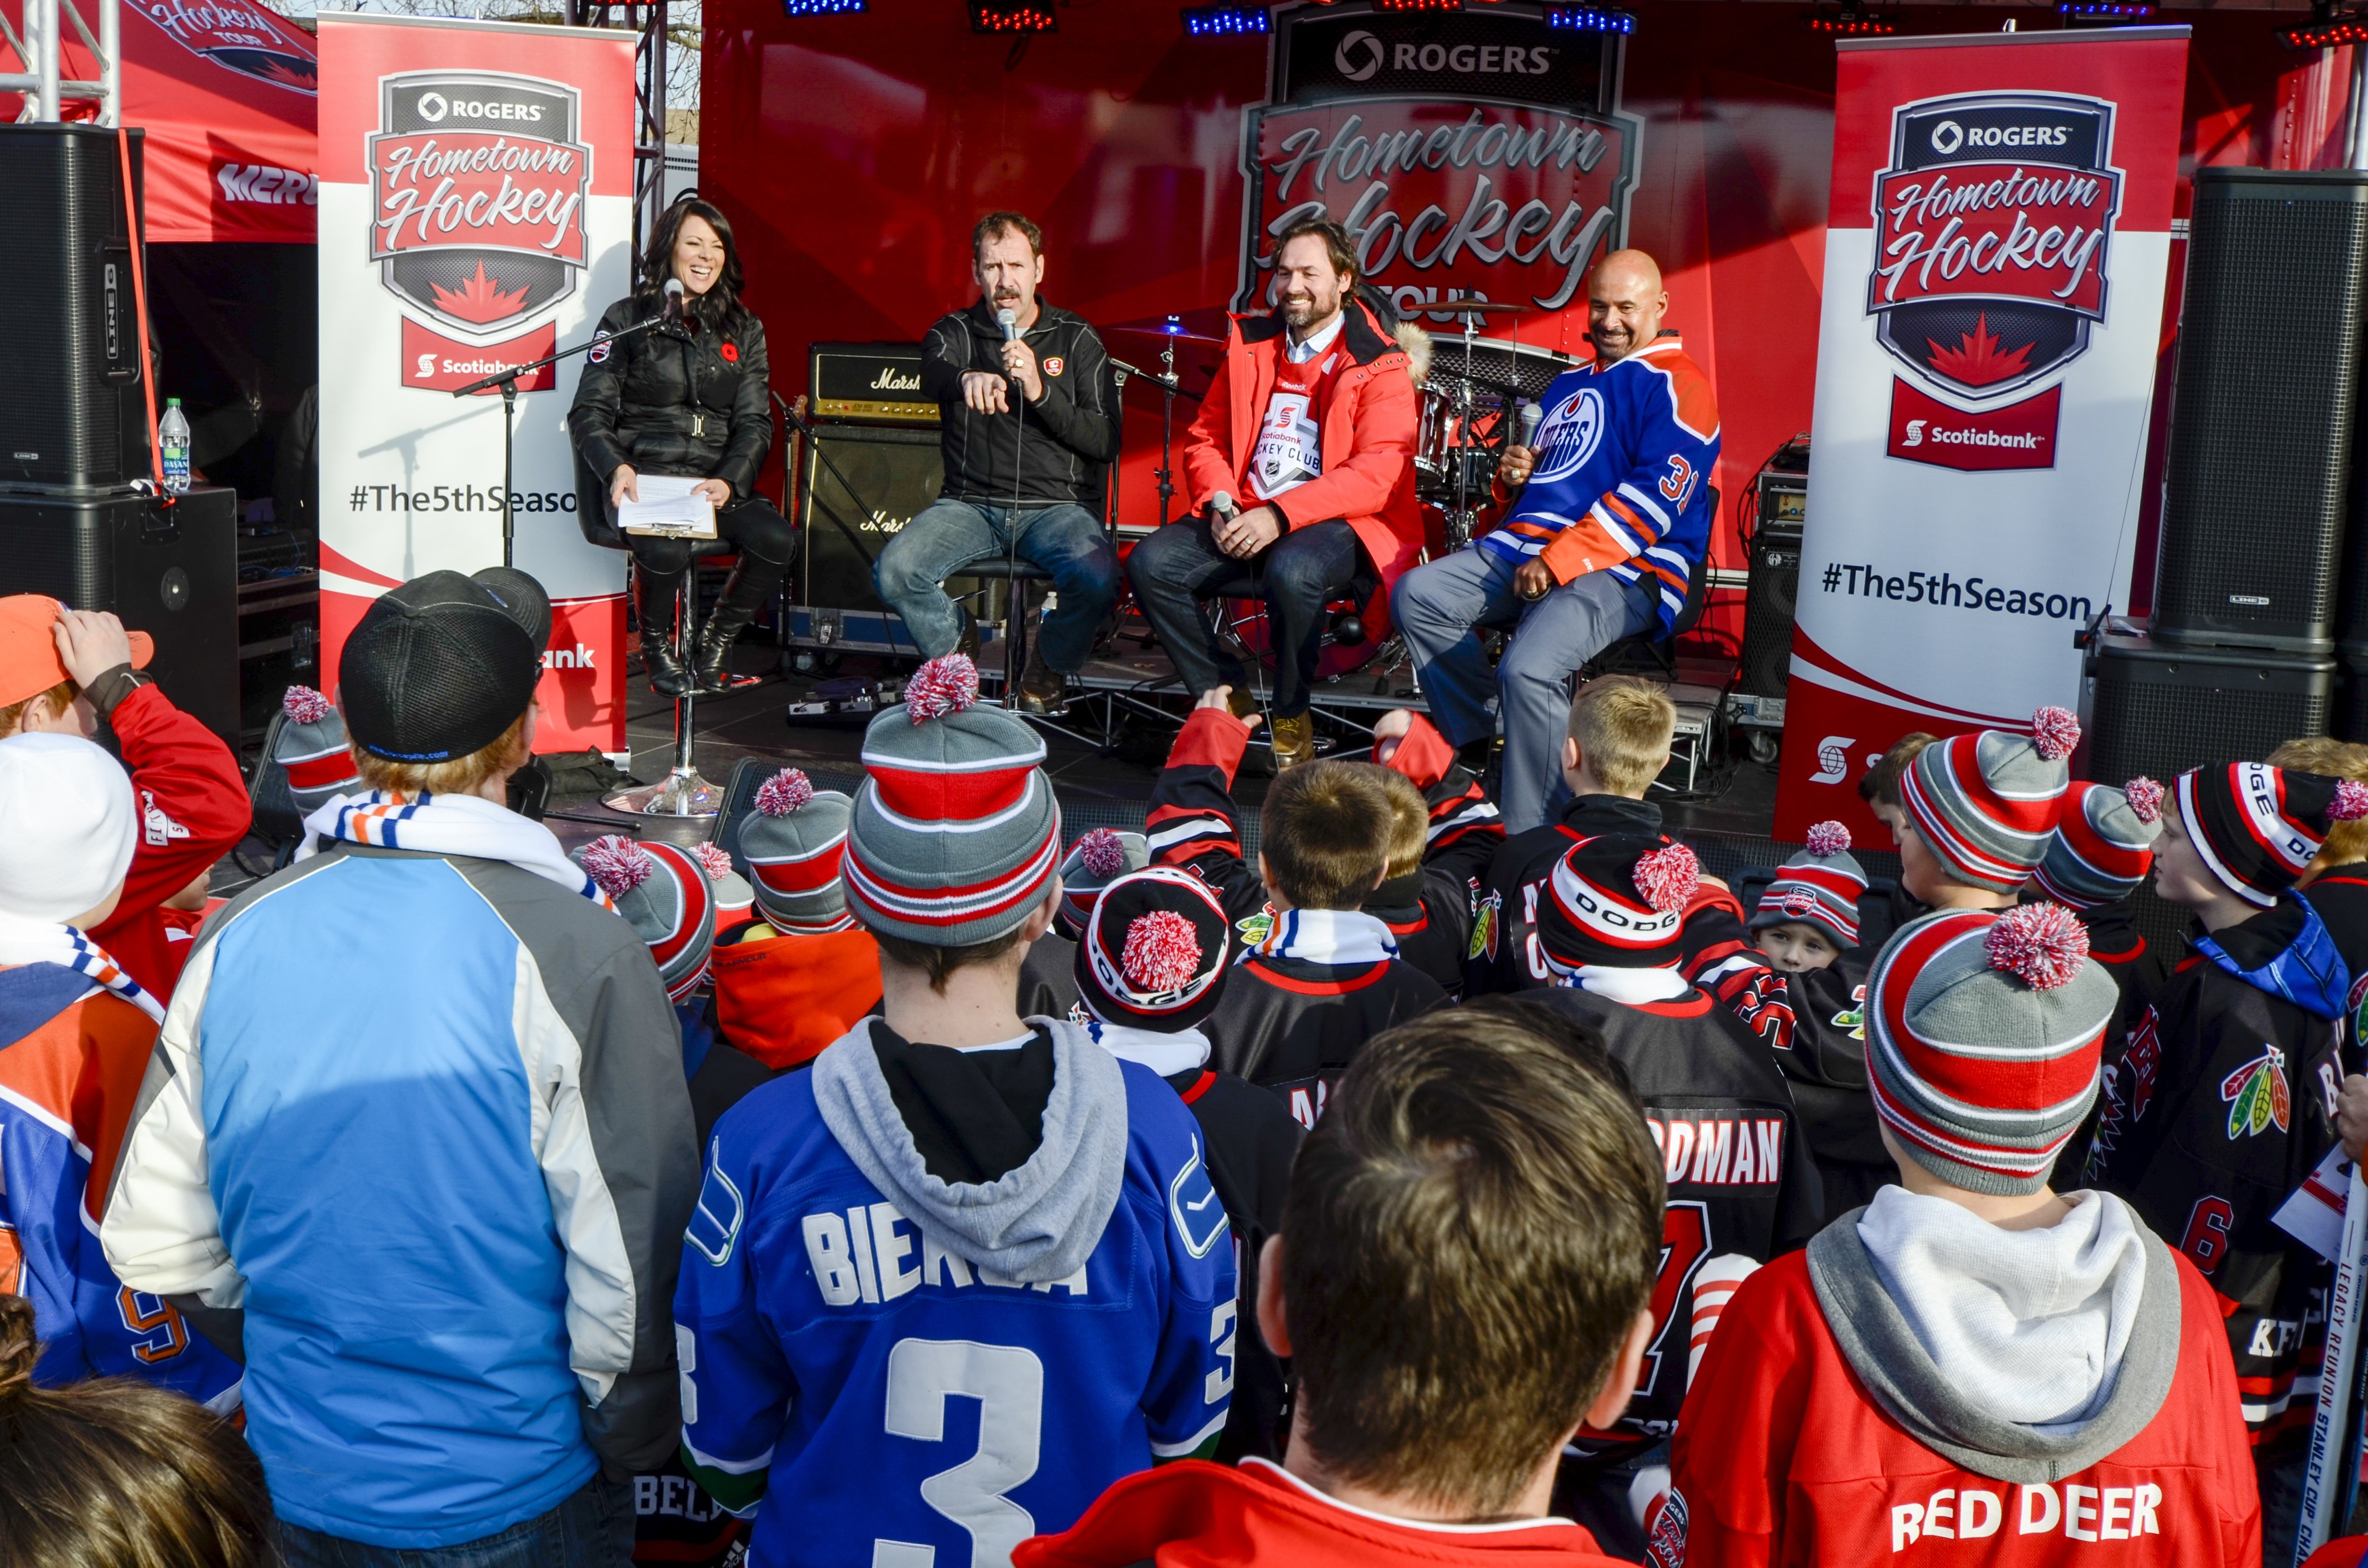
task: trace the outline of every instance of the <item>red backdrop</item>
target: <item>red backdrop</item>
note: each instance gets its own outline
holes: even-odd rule
[[[1265,40],[1183,38],[1176,5],[1115,0],[1062,7],[1058,32],[1027,40],[973,35],[959,0],[878,0],[862,15],[787,18],[779,0],[709,0],[700,184],[734,220],[755,309],[766,318],[783,394],[803,391],[807,341],[917,337],[934,317],[970,300],[966,232],[978,213],[1003,206],[1030,212],[1047,230],[1046,295],[1103,326],[1222,304],[1235,288],[1241,239],[1240,109],[1266,97]],[[1740,566],[1733,511],[1752,473],[1785,439],[1809,427],[1832,131],[1833,49],[1788,6],[1726,0],[1642,0],[1628,47],[1622,108],[1645,118],[1642,177],[1631,209],[1631,240],[1663,261],[1676,326],[1717,388],[1725,432],[1714,566]],[[2196,163],[2305,165],[2330,162],[2345,119],[2348,70],[2282,50],[2266,13],[2179,11],[2162,17],[2193,26],[2182,174]],[[1121,495],[1126,522],[1154,521],[1158,400],[1132,385]],[[1996,7],[1910,6],[1906,30],[1927,33],[1997,30]],[[1713,639],[1740,636],[1740,594],[1728,588],[1703,624]],[[2139,540],[2141,585],[2151,581],[2151,535]],[[1557,333],[1574,349],[1584,321],[1565,317]],[[2053,22],[2047,12],[2018,11],[2023,24]]]

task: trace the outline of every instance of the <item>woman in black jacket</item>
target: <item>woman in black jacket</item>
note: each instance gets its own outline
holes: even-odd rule
[[[569,418],[578,453],[607,487],[606,511],[612,525],[620,504],[636,498],[639,473],[694,477],[715,506],[718,533],[738,546],[739,562],[697,643],[689,670],[676,657],[669,640],[676,597],[693,557],[689,541],[659,537],[625,535],[637,564],[636,602],[645,668],[655,689],[670,697],[692,687],[717,692],[735,684],[725,669],[730,645],[780,584],[792,555],[792,527],[754,487],[772,435],[764,327],[738,301],[743,276],[729,222],[713,204],[687,195],[660,216],[635,293],[608,309],[598,328],[601,337],[665,312],[666,279],[679,279],[685,291],[678,319],[590,350]]]

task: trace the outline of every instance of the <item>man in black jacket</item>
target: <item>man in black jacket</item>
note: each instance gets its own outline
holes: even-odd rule
[[[1012,552],[1049,573],[1058,601],[1039,630],[1020,687],[1021,708],[1035,714],[1060,711],[1069,676],[1083,666],[1097,626],[1115,601],[1121,566],[1099,520],[1107,468],[1120,447],[1119,394],[1103,345],[1083,318],[1045,303],[1036,294],[1043,271],[1040,228],[1021,214],[998,211],[983,218],[973,231],[973,274],[982,293],[976,303],[939,319],[924,341],[923,393],[940,404],[944,479],[939,497],[887,542],[875,564],[875,587],[885,604],[900,615],[923,657],[975,650],[974,627],[943,592],[943,581],[976,561]]]

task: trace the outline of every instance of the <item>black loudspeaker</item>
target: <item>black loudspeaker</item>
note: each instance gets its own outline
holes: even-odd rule
[[[801,517],[803,557],[797,601],[806,606],[875,613],[885,609],[874,590],[871,563],[885,544],[938,498],[942,481],[940,437],[936,430],[819,425],[805,448]],[[1005,584],[990,583],[986,603],[972,603],[973,613],[982,621],[1000,620]],[[959,596],[971,585],[956,577],[948,590]]]
[[[1802,549],[1802,533],[1798,528],[1787,529],[1763,523],[1750,546],[1743,642],[1738,676],[1739,689],[1746,694],[1781,698],[1787,690]]]
[[[2325,654],[2281,654],[2230,648],[2170,646],[2146,633],[2142,628],[2100,635],[2083,655],[2082,756],[2074,761],[2074,777],[2116,785],[2144,774],[2168,786],[2179,773],[2207,764],[2264,758],[2286,740],[2327,734],[2336,693],[2337,659]],[[2176,956],[2176,938],[2188,921],[2186,913],[2156,898],[2148,883],[2132,900],[2136,924],[2159,951]]]
[[[80,124],[0,125],[0,188],[7,191],[11,220],[0,232],[0,297],[17,300],[8,373],[0,377],[0,483],[106,491],[149,474],[150,460],[131,266],[134,237],[127,224],[116,131]],[[135,204],[141,181],[142,131],[129,131]]]
[[[169,698],[236,749],[240,740],[235,548],[238,498],[230,488],[202,487],[187,492],[170,507],[144,496],[48,496],[0,492],[0,594],[48,593],[74,608],[113,611],[131,629],[150,633],[156,650],[149,669]]]
[[[2348,642],[2339,645],[2338,657],[2341,665],[2340,696],[2330,731],[2340,739],[2351,743],[2368,743],[2368,645]]]
[[[2317,653],[2330,650],[2336,636],[2338,576],[2350,481],[2368,290],[2368,172],[2198,168],[2195,179],[2154,602],[2155,638],[2184,646],[2215,643]],[[2290,324],[2271,347],[2262,332],[2269,321]]]

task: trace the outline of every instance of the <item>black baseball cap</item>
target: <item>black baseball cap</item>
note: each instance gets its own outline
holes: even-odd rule
[[[448,569],[415,578],[376,599],[345,643],[339,662],[339,700],[351,741],[369,754],[392,761],[430,763],[467,756],[496,741],[531,703],[541,672],[541,645],[537,640],[537,620],[547,638],[549,605],[538,584],[531,597],[516,589],[524,574],[508,573],[500,591],[480,580]]]
[[[527,629],[539,654],[548,647],[553,619],[550,598],[537,578],[513,567],[496,566],[482,569],[471,574],[473,581],[489,590],[507,610]]]

